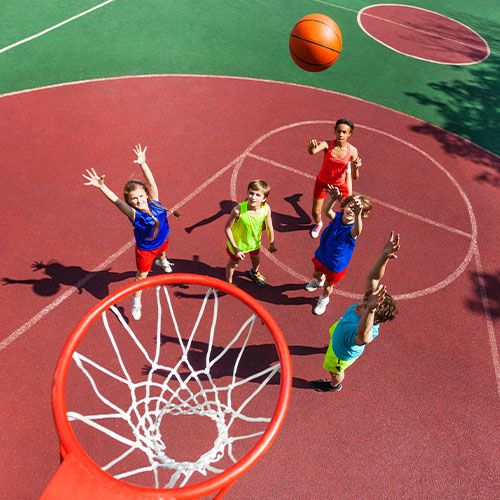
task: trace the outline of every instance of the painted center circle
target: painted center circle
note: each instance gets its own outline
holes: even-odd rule
[[[407,5],[393,4],[381,4],[369,6],[361,10],[358,15],[358,23],[365,33],[380,43],[396,52],[410,57],[440,64],[465,65],[478,63],[486,59],[490,53],[489,45],[478,33],[468,26],[448,17],[433,11]]]

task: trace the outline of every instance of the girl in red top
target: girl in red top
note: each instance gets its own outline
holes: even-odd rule
[[[322,165],[316,179],[313,195],[312,215],[315,225],[310,232],[312,238],[317,238],[323,225],[321,215],[323,204],[329,188],[334,187],[338,187],[343,198],[352,195],[352,179],[357,179],[359,176],[359,169],[361,165],[361,159],[356,148],[347,142],[352,133],[355,125],[349,120],[345,119],[338,119],[335,125],[335,139],[329,142],[312,139],[308,144],[308,153],[314,155],[324,150],[324,156]]]

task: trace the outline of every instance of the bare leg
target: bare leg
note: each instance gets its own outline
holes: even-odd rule
[[[234,282],[233,281],[233,277],[235,269],[238,267],[238,262],[231,259],[230,258],[226,266],[226,280],[230,283]]]
[[[135,279],[135,281],[139,281],[144,279],[148,276],[149,272],[150,271],[144,272],[140,272],[138,270]],[[135,292],[134,296],[134,300],[140,301],[142,293],[142,290],[138,290],[140,291]]]
[[[252,267],[255,272],[258,272],[260,264],[260,254],[255,254],[257,255],[250,254],[251,264],[252,262]]]
[[[345,372],[343,370],[340,374],[336,374],[332,372],[330,372],[331,378],[331,385],[334,386],[338,385],[339,384],[344,380],[345,376]]]
[[[317,224],[321,223],[322,219],[321,215],[322,209],[324,203],[324,199],[319,199],[313,198],[312,212],[311,213],[313,219],[316,224]]]
[[[328,297],[332,294],[334,286],[333,284],[329,284],[325,283],[325,284],[323,287],[323,292],[322,296],[324,297]]]

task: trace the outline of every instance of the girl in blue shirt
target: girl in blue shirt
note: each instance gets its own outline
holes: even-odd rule
[[[139,164],[145,178],[146,184],[139,180],[130,180],[124,187],[124,202],[110,189],[104,183],[105,175],[98,175],[93,168],[86,170],[86,174],[81,174],[88,181],[84,184],[99,188],[107,198],[123,213],[129,218],[133,225],[136,244],[135,253],[137,269],[136,281],[146,278],[152,266],[153,262],[168,273],[172,272],[171,264],[166,257],[166,251],[168,247],[170,230],[167,218],[167,211],[158,200],[158,189],[152,173],[146,162],[146,146],[143,150],[140,144],[133,149],[138,159],[133,162]],[[141,316],[141,290],[134,294],[132,310],[133,319],[139,320]],[[179,212],[171,211],[175,216],[179,216]]]
[[[313,291],[322,286],[323,291],[313,310],[313,314],[320,315],[324,313],[334,286],[343,278],[356,246],[357,237],[361,234],[363,226],[362,220],[367,217],[372,207],[371,203],[366,197],[359,195],[352,195],[342,199],[340,205],[342,211],[336,213],[333,209],[334,203],[341,197],[338,187],[329,186],[329,191],[331,198],[325,209],[332,221],[322,233],[319,246],[312,261],[314,266],[313,279],[306,284],[306,290]]]

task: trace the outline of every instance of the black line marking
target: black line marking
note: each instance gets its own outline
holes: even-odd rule
[[[298,60],[310,66],[317,67],[324,67],[325,69],[331,66],[335,60],[332,62],[323,63],[323,64],[318,63],[314,63],[301,58],[293,51],[291,47],[290,46],[290,51],[293,56]]]
[[[339,54],[342,52],[340,51],[335,49],[311,40],[301,37],[297,35],[291,34],[291,36],[289,37],[293,38],[310,43],[317,46],[324,48],[330,51],[335,52]]]

